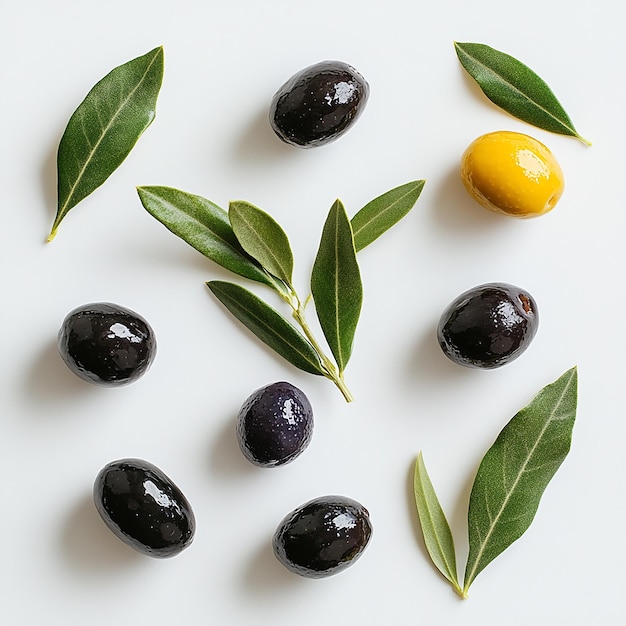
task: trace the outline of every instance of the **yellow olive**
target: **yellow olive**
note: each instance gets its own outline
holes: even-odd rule
[[[524,134],[507,131],[497,131],[480,136],[467,147],[461,159],[461,178],[469,194],[482,206],[493,211],[520,218],[539,217],[553,209],[564,191],[564,178],[560,165],[547,147],[536,139]]]

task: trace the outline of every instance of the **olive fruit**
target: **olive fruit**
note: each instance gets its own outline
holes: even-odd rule
[[[82,379],[92,383],[108,386],[121,386],[136,380],[144,374],[153,362],[156,352],[156,341],[154,333],[147,321],[132,310],[110,303],[93,303],[76,308],[66,316],[58,333],[58,347],[61,356],[71,371]]]
[[[361,556],[371,537],[372,529],[368,511],[359,503],[347,497],[332,495],[314,499],[297,508],[283,519],[273,536],[273,549],[277,558],[286,568],[295,573],[308,578],[321,578],[335,574],[347,568]]]
[[[536,333],[538,326],[538,316],[537,305],[529,293],[515,286],[504,283],[488,283],[466,291],[456,298],[445,310],[440,319],[437,330],[438,341],[445,355],[458,364],[474,368],[491,369],[499,367],[515,359],[526,350]]]
[[[144,460],[130,458],[114,461],[105,466],[98,474],[94,484],[93,495],[96,509],[109,529],[125,543],[143,554],[158,558],[170,557],[179,553],[192,542],[195,529],[195,519],[190,504],[180,490],[159,468]]]
[[[313,428],[313,413],[308,398],[301,390],[287,382],[276,382],[256,390],[246,400],[239,411],[237,418],[237,438],[241,449],[245,457],[254,464],[263,467],[271,467],[286,464],[299,456],[311,441]]]
[[[280,139],[289,144],[301,147],[312,147],[324,145],[336,139],[350,127],[363,111],[369,95],[369,85],[355,69],[346,63],[337,61],[324,61],[305,68],[290,78],[274,95],[270,107],[270,122],[273,129]]]

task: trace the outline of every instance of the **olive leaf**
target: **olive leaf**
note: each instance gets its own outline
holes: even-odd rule
[[[577,132],[569,116],[546,82],[527,66],[508,54],[479,43],[464,43],[454,42],[456,53],[463,67],[478,84],[485,95],[495,104],[515,117],[539,128],[556,133],[575,137],[588,145],[592,145]]]
[[[577,370],[575,366],[563,374],[558,380],[542,389],[528,405],[514,416],[501,432],[481,462],[471,491],[468,516],[469,540],[469,554],[465,573],[464,588],[465,594],[479,573],[494,559],[525,532],[532,522],[545,489],[570,450],[577,403]]]
[[[519,411],[506,425],[482,459],[473,483],[468,510],[469,553],[466,565],[463,589],[457,582],[453,540],[446,520],[425,468],[420,454],[415,470],[415,500],[426,546],[433,562],[463,598],[468,597],[469,588],[479,573],[527,530],[533,520],[546,487],[569,452],[577,406],[577,368],[573,367],[552,383],[543,388],[526,407]]]
[[[292,281],[293,265],[293,256],[287,235],[279,224],[269,215],[252,204],[242,201],[230,201],[228,213],[231,225],[238,240],[245,251],[259,262],[264,269],[274,276],[290,285]]]
[[[316,351],[306,338],[287,320],[275,310],[251,292],[236,284],[224,281],[208,281],[207,285],[211,291],[230,312],[262,341],[294,366],[306,372],[318,375],[325,375]]]
[[[425,180],[417,180],[395,188],[379,196],[365,205],[351,220],[355,247],[357,253],[371,243],[405,216],[412,208],[418,199],[425,184]]]
[[[61,222],[70,210],[107,180],[126,158],[142,134],[155,118],[157,98],[161,87],[163,74],[163,47],[158,47],[143,55],[115,68],[95,85],[71,116],[60,142],[57,155],[58,199],[56,216],[48,240],[53,239]]]
[[[425,545],[434,564],[461,596],[463,592],[458,581],[456,557],[453,537],[448,523],[425,466],[422,453],[420,451],[415,465],[414,478],[414,492],[417,509]]]
[[[275,284],[259,264],[249,257],[241,246],[231,226],[227,212],[207,199],[169,187],[159,186],[144,186],[137,188],[138,195],[145,209],[168,229],[205,256],[226,269],[240,276],[274,287]]]
[[[311,289],[320,325],[338,366],[340,373],[344,371],[351,354],[353,342],[362,302],[362,286],[350,221],[341,202],[337,199],[332,206],[324,225],[318,252],[313,266],[311,278]]]

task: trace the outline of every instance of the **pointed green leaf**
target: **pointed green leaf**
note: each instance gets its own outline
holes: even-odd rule
[[[272,275],[290,285],[292,281],[293,263],[293,257],[288,238],[282,228],[271,216],[250,203],[242,201],[234,201],[230,203],[228,213],[231,225],[238,240],[245,251],[254,258]]]
[[[102,184],[115,171],[128,155],[142,134],[152,122],[156,114],[156,104],[163,77],[163,47],[158,47],[144,55],[115,68],[94,86],[72,115],[61,139],[57,154],[58,198],[57,212],[48,241],[53,239],[62,220],[70,210]]]
[[[311,289],[321,327],[341,373],[350,359],[355,332],[359,317],[362,301],[362,286],[350,222],[341,201],[337,200],[332,206],[324,226],[318,251],[312,271],[311,282]]]
[[[570,449],[577,404],[577,369],[573,368],[563,374],[558,380],[542,389],[526,407],[517,413],[501,432],[492,446],[485,455],[479,467],[470,496],[468,519],[469,537],[469,554],[465,574],[464,591],[466,592],[478,574],[495,558],[522,535],[532,522],[546,487]]]
[[[454,42],[457,55],[463,67],[476,81],[487,97],[495,104],[515,117],[539,128],[560,134],[573,136],[590,145],[588,141],[579,135],[568,115],[548,85],[531,69],[513,57],[483,44]]]
[[[455,549],[453,537],[448,523],[424,464],[422,453],[420,452],[415,465],[414,480],[414,487],[415,501],[426,548],[435,566],[452,585],[456,592],[463,595],[458,581]]]
[[[235,284],[222,281],[211,281],[206,284],[212,292],[232,314],[262,341],[294,366],[306,372],[318,375],[324,375],[317,353],[309,342],[289,321],[251,292]]]
[[[393,226],[409,212],[415,204],[425,184],[425,180],[416,180],[393,189],[376,198],[363,207],[351,220],[355,246],[357,252],[364,248]]]
[[[138,194],[145,209],[168,229],[214,262],[234,273],[249,279],[274,287],[275,285],[263,269],[250,258],[241,247],[230,225],[227,212],[205,198],[172,188],[159,186],[137,187]]]

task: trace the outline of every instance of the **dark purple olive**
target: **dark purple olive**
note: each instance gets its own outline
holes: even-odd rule
[[[350,65],[337,61],[324,61],[306,68],[294,75],[277,91],[272,100],[270,108],[270,123],[277,136],[287,143],[301,147],[312,147],[324,145],[336,139],[348,130],[364,109],[369,95],[369,85],[361,75]]]
[[[277,382],[261,388],[252,393],[242,405],[237,418],[237,436],[240,447],[245,457],[254,464],[263,467],[271,467],[286,464],[299,456],[311,441],[313,429],[313,413],[308,398],[301,390],[287,382]]]
[[[295,573],[308,578],[322,578],[338,573],[353,564],[361,555],[369,542],[372,532],[372,527],[367,509],[357,502],[349,498],[341,496],[324,496],[312,500],[293,511],[283,519],[273,537],[273,549],[277,558],[286,568]]]
[[[110,303],[93,303],[76,308],[67,315],[63,322],[58,335],[58,347],[61,356],[71,371],[82,379],[92,383],[108,386],[121,386],[136,380],[144,374],[153,362],[156,352],[156,341],[153,330],[145,319],[132,310]]]
[[[158,558],[170,557],[179,553],[192,542],[195,529],[195,519],[190,504],[177,486],[158,468],[147,461],[136,459],[123,459],[108,464],[99,473],[95,481],[93,493],[95,506],[103,520],[110,530],[125,543],[143,554]]]
[[[448,306],[440,318],[437,333],[439,343],[445,355],[457,364],[475,368],[490,369],[499,367],[514,360],[526,350],[536,333],[538,326],[538,316],[537,305],[529,293],[515,286],[504,283],[489,283],[471,289],[463,293]]]

